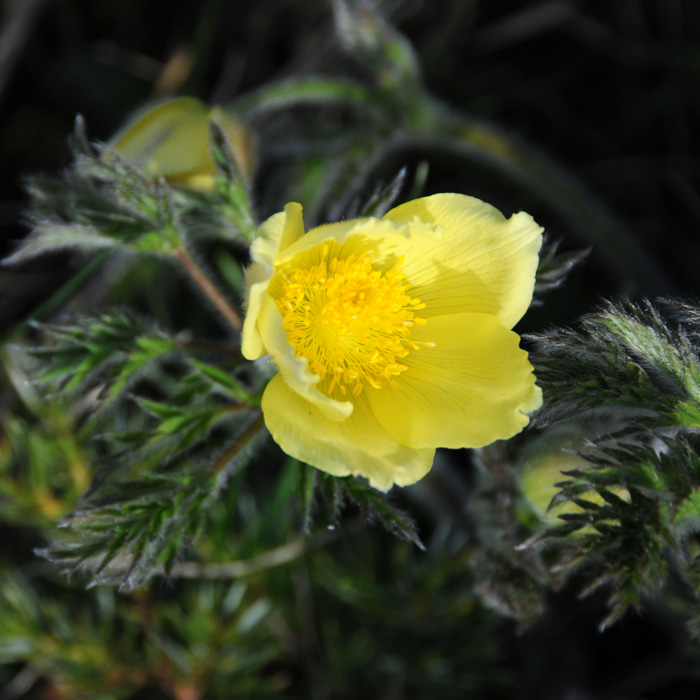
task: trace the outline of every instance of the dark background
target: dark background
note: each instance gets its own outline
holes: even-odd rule
[[[490,120],[522,136],[571,171],[624,222],[637,244],[670,278],[669,292],[696,294],[700,205],[697,125],[700,96],[700,10],[695,0],[592,0],[539,2],[452,0],[386,0],[380,5],[386,17],[411,39],[420,59],[428,88],[443,101],[469,115]],[[253,3],[222,0],[151,2],[68,0],[25,0],[4,2],[6,19],[0,45],[0,220],[5,247],[22,235],[22,177],[38,171],[53,172],[68,163],[67,138],[77,113],[84,115],[91,138],[107,139],[133,110],[150,98],[183,93],[222,103],[269,81],[302,73],[342,75],[351,63],[336,46],[329,0],[269,0]],[[162,70],[184,51],[189,57],[188,68],[164,82]],[[552,230],[553,237],[567,239],[567,230]]]

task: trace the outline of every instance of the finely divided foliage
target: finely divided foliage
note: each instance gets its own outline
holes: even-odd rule
[[[700,570],[696,543],[700,530],[700,459],[698,437],[700,426],[700,327],[697,307],[667,300],[656,307],[649,304],[610,305],[584,319],[577,330],[559,330],[534,337],[537,377],[549,399],[536,417],[535,424],[550,429],[563,423],[577,423],[586,437],[579,445],[579,467],[565,469],[550,507],[554,509],[570,503],[558,516],[560,523],[533,534],[518,550],[540,558],[545,551],[555,562],[551,571],[562,577],[579,570],[587,581],[585,593],[601,588],[607,592],[610,611],[602,626],[617,620],[630,606],[641,606],[646,597],[668,589],[674,579],[685,582],[681,590],[690,620],[695,620],[700,609]],[[700,630],[692,621],[692,630],[696,635]]]
[[[439,181],[463,192],[471,182],[514,209],[524,206],[608,259],[620,289],[663,290],[663,272],[577,179],[536,148],[488,121],[434,99],[414,48],[369,2],[332,1],[338,41],[318,42],[318,31],[307,32],[304,76],[266,83],[214,109],[194,98],[168,99],[134,117],[109,146],[91,143],[79,118],[72,139],[74,162],[59,176],[29,180],[31,233],[4,264],[23,265],[49,252],[87,265],[33,314],[41,323],[19,323],[5,358],[0,443],[0,524],[8,541],[0,575],[0,698],[263,697],[495,697],[606,694],[598,677],[584,688],[578,645],[536,644],[588,614],[568,594],[592,594],[592,609],[606,596],[610,610],[603,627],[654,598],[665,619],[683,619],[700,638],[700,311],[695,304],[610,304],[571,329],[550,331],[524,340],[546,402],[533,419],[537,429],[483,447],[482,417],[501,425],[504,411],[484,409],[514,389],[499,361],[471,415],[463,412],[471,396],[454,397],[453,364],[463,369],[487,343],[488,325],[427,315],[482,294],[483,279],[513,284],[514,268],[485,274],[463,259],[469,290],[452,274],[466,230],[477,239],[479,226],[457,225],[434,270],[435,287],[421,283],[432,248],[422,248],[402,291],[403,243],[370,273],[360,249],[322,261],[294,253],[299,274],[267,255],[247,286],[242,273],[273,231],[259,222],[288,202],[302,202],[309,229],[328,229],[318,223],[376,217],[422,240],[420,221],[440,237],[452,215],[428,222],[425,197]],[[334,270],[346,290],[400,303],[381,318],[380,331],[411,330],[396,343],[375,340],[375,372],[360,372],[344,357],[306,341],[333,340],[341,321],[353,336],[364,330],[350,303],[317,315],[322,336],[308,339],[313,307],[299,290],[322,291]],[[555,291],[583,256],[544,243],[535,278],[536,253],[531,252],[517,305],[498,305],[509,329],[544,293]],[[258,341],[274,344],[290,384],[268,386],[276,368],[253,352],[245,360],[244,298],[274,268],[288,273],[268,300]],[[552,2],[511,17],[528,30],[510,38],[504,21],[473,34],[477,53],[538,33],[543,15],[563,25],[600,16]],[[662,679],[680,669],[695,680],[698,654],[675,632],[647,676],[636,663],[629,686],[614,654],[615,695],[633,695],[647,678]],[[451,68],[461,57],[470,3],[452,2],[456,14],[421,6],[435,19],[421,46],[424,57],[441,67],[433,47],[452,41]],[[189,92],[204,90],[218,3],[199,3],[196,42],[186,53]],[[433,448],[475,446],[469,453],[441,453],[422,485],[386,494],[350,474],[368,474],[368,452],[385,459],[404,485],[431,468]],[[342,389],[357,401],[358,430],[339,449],[339,423],[296,399],[300,388],[326,409],[347,410]],[[281,452],[268,436],[276,418],[282,445],[313,444],[295,456],[326,468],[338,457],[353,463],[325,473]],[[419,380],[417,399],[402,406],[399,393],[369,391],[412,377]],[[325,399],[316,395],[316,375],[290,372],[313,358],[327,377]],[[235,50],[219,86],[248,85]],[[525,627],[538,619],[544,623],[520,645],[504,616]],[[347,49],[338,76],[326,58],[325,44]],[[522,403],[517,425],[498,437],[513,435],[537,402]],[[474,339],[474,352],[456,355],[453,339]],[[403,469],[417,449],[427,449],[415,474]],[[419,363],[442,345],[439,361],[423,374]],[[361,419],[381,417],[390,441]],[[685,173],[674,174],[674,187],[688,195]],[[452,82],[456,72],[440,70],[441,92]],[[142,69],[117,54],[113,68]],[[375,184],[409,162],[387,186]],[[508,258],[508,245],[491,256],[496,263]],[[528,392],[540,395],[528,367]],[[557,306],[571,309],[568,289]],[[296,237],[308,236],[298,215]],[[286,246],[293,230],[277,230]],[[449,425],[450,441],[434,440]],[[423,315],[432,334],[419,334]],[[486,351],[480,370],[495,358]]]
[[[92,485],[76,505],[60,522],[59,532],[40,552],[67,571],[83,571],[93,583],[112,583],[130,589],[143,584],[155,571],[168,571],[206,529],[207,513],[220,496],[223,485],[246,465],[261,434],[260,397],[268,376],[265,366],[248,364],[243,368],[238,350],[229,343],[196,342],[186,333],[171,333],[133,312],[120,310],[75,319],[71,324],[36,325],[44,341],[31,349],[32,373],[43,392],[59,405],[69,406],[88,444],[94,474]],[[251,236],[247,189],[222,131],[212,125],[214,161],[219,171],[212,192],[175,189],[163,181],[152,183],[119,157],[89,144],[79,121],[74,139],[76,162],[60,179],[33,181],[35,232],[11,259],[17,261],[70,244],[87,251],[96,247],[159,255],[178,262],[194,243],[215,237],[238,246]],[[363,482],[302,469],[298,491],[306,531],[311,531],[315,518],[337,526],[341,512],[352,506],[393,533],[420,546],[418,531],[411,517]],[[569,253],[558,254],[552,245],[541,255],[536,295],[557,286],[581,256]],[[404,173],[384,189],[377,189],[367,204],[356,206],[359,213],[381,214],[389,209],[402,189]],[[565,416],[568,409],[559,405],[559,414]],[[691,411],[686,403],[678,410]],[[552,353],[556,342],[546,345]]]
[[[652,307],[611,307],[584,320],[580,331],[557,331],[534,338],[538,380],[549,399],[535,420],[542,429],[565,421],[600,420],[607,426],[594,446],[582,451],[586,466],[568,473],[554,502],[571,501],[579,510],[561,514],[562,524],[541,529],[531,522],[512,527],[520,516],[513,510],[511,526],[490,507],[507,492],[517,501],[517,473],[512,473],[507,489],[482,490],[476,520],[481,549],[472,560],[484,601],[525,622],[542,612],[545,589],[558,586],[574,568],[592,572],[591,585],[611,589],[611,621],[667,581],[669,565],[694,582],[700,568],[688,552],[698,525],[697,464],[694,434],[700,426],[700,370],[697,356],[698,312],[692,307],[675,304],[663,316]],[[121,310],[77,318],[73,323],[35,326],[44,341],[31,349],[32,377],[57,406],[70,406],[70,416],[79,426],[93,466],[93,482],[41,553],[67,571],[83,571],[93,583],[115,583],[127,590],[143,584],[156,571],[168,571],[206,529],[207,515],[234,474],[241,473],[262,433],[260,399],[269,374],[265,365],[242,363],[238,349],[227,343],[202,343],[155,326],[149,319]],[[214,161],[218,169],[213,191],[176,190],[163,181],[150,182],[123,160],[89,144],[79,123],[75,137],[76,163],[61,179],[33,181],[35,232],[10,260],[15,261],[71,245],[84,250],[99,248],[163,256],[204,276],[188,249],[206,238],[241,247],[250,236],[252,218],[245,184],[221,130],[212,126]],[[363,482],[302,469],[298,491],[306,531],[311,531],[316,516],[331,525],[338,525],[341,512],[351,505],[399,536],[420,545],[417,527],[408,515]],[[554,289],[582,256],[547,246],[540,261],[535,295]],[[402,175],[356,211],[380,214],[390,208],[404,181]],[[235,321],[236,311],[214,282],[215,305]],[[481,461],[485,473],[494,466],[487,447]],[[485,534],[503,527],[510,533],[500,540]],[[505,466],[510,458],[501,454],[496,461]]]
[[[150,318],[124,308],[79,316],[66,323],[32,324],[38,342],[27,349],[17,346],[10,360],[18,374],[31,378],[38,391],[77,428],[73,449],[92,465],[92,483],[70,512],[61,518],[50,542],[37,551],[66,572],[81,572],[91,584],[114,584],[127,591],[142,585],[155,573],[166,573],[203,534],[209,513],[234,475],[240,474],[259,448],[264,426],[260,413],[260,399],[268,369],[242,362],[237,345],[226,342],[194,342],[189,331],[174,333],[155,325]],[[217,124],[212,125],[212,154],[218,172],[212,192],[175,189],[163,180],[152,182],[119,156],[89,143],[79,119],[73,141],[76,162],[61,177],[32,180],[34,231],[7,262],[11,264],[52,251],[73,248],[89,252],[99,248],[136,254],[156,254],[177,263],[183,259],[200,277],[205,274],[190,256],[189,247],[212,237],[239,246],[253,233],[246,186],[225,136]],[[316,517],[338,526],[341,512],[351,505],[392,532],[421,546],[414,521],[380,494],[358,480],[309,477],[303,467],[299,481],[304,529],[310,533]],[[400,178],[384,190],[378,190],[366,208],[387,207],[398,194]]]
[[[47,338],[55,341],[33,351],[37,380],[50,392],[54,401],[83,403],[84,418],[100,442],[95,481],[76,509],[61,521],[62,535],[40,553],[66,568],[90,570],[98,583],[119,583],[126,589],[143,584],[158,563],[170,567],[183,546],[200,533],[208,504],[217,497],[228,478],[250,458],[250,447],[260,433],[258,399],[231,373],[193,357],[188,343],[159,330],[135,315],[123,312],[81,319],[73,326],[47,327]],[[220,347],[219,355],[236,364],[229,348]]]

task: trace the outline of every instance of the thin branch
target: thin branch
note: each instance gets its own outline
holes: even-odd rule
[[[0,700],[18,700],[26,694],[39,679],[41,675],[38,669],[34,664],[30,663],[20,670],[13,680],[6,685],[3,689],[0,689]]]
[[[305,553],[322,547],[329,543],[338,539],[341,535],[341,531],[337,530],[332,532],[323,532],[312,538],[300,538],[269,550],[260,555],[237,561],[219,563],[215,562],[204,563],[189,561],[177,562],[167,576],[172,577],[190,579],[228,580],[248,575],[294,561]],[[343,533],[354,530],[363,525],[359,520],[343,529]],[[156,575],[166,575],[162,566],[156,570]]]
[[[242,321],[241,317],[218,290],[210,279],[193,259],[184,247],[178,247],[175,252],[178,258],[190,276],[215,306],[226,320],[235,330],[240,331],[242,327]]]
[[[276,548],[270,550],[258,556],[243,560],[221,563],[178,562],[174,565],[172,571],[167,575],[178,578],[226,580],[236,578],[291,562],[300,556],[305,551],[305,543],[304,539],[298,539]],[[157,574],[165,574],[162,569]]]
[[[217,474],[227,466],[248,444],[258,433],[264,426],[264,419],[261,412],[257,419],[249,426],[211,467],[210,472],[213,475]]]

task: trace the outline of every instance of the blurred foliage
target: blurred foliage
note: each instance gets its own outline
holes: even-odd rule
[[[0,62],[2,219],[8,240],[23,238],[1,270],[5,381],[0,442],[0,527],[5,539],[0,596],[0,698],[297,698],[681,698],[697,696],[700,489],[697,432],[700,419],[699,312],[694,303],[610,304],[570,329],[541,332],[542,325],[568,323],[607,295],[696,294],[700,177],[696,129],[699,14],[692,0],[515,2],[292,0],[145,3],[27,0],[8,4],[1,39],[13,38]],[[550,231],[535,290],[539,309],[527,316],[536,371],[547,400],[533,433],[468,454],[442,454],[423,483],[386,496],[357,479],[335,479],[287,458],[264,438],[258,403],[269,369],[239,358],[237,329],[248,243],[257,223],[292,199],[303,202],[309,224],[386,210],[393,202],[437,191],[466,191],[509,211],[526,209]],[[184,163],[161,120],[186,116],[187,172],[150,169],[154,152],[162,163]],[[31,201],[20,195],[18,172],[25,178]],[[30,235],[16,225],[27,208]]]
[[[684,591],[692,634],[698,636],[696,596],[700,586],[697,576],[698,490],[700,486],[700,458],[697,441],[700,413],[700,367],[698,307],[667,301],[662,311],[650,306],[609,307],[584,319],[580,332],[556,331],[537,339],[538,377],[545,387],[550,387],[552,397],[538,420],[547,425],[595,418],[606,423],[604,434],[589,433],[592,444],[581,449],[581,463],[566,471],[552,505],[567,500],[579,507],[575,511],[558,515],[565,522],[530,541],[529,546],[547,546],[548,541],[579,532],[574,559],[559,567],[562,572],[586,564],[589,591],[602,586],[610,592],[610,614],[603,623],[604,627],[617,619],[632,605],[641,605],[645,596],[652,597],[673,579],[673,585]],[[572,374],[580,378],[575,387],[571,381]]]

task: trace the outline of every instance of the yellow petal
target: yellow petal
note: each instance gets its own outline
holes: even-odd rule
[[[208,107],[196,98],[181,97],[163,102],[136,116],[113,140],[113,149],[140,168],[147,177],[163,176],[169,179],[184,179],[201,172],[214,173],[214,166],[209,150],[210,139],[207,119]]]
[[[293,202],[286,205],[284,211],[275,214],[270,217],[258,227],[251,248],[251,257],[255,263],[266,265],[270,274],[280,251],[286,248],[304,235],[304,227],[302,215],[302,208],[300,204]]]
[[[328,418],[335,421],[344,420],[353,412],[353,404],[349,401],[336,401],[313,387],[319,381],[319,377],[309,371],[306,359],[297,356],[284,328],[282,317],[270,295],[265,295],[262,300],[257,325],[264,346],[271,355],[285,382],[306,401],[314,405]]]
[[[251,139],[244,124],[233,115],[219,107],[209,108],[197,98],[181,97],[159,103],[138,114],[112,139],[109,147],[136,165],[149,178],[163,177],[172,183],[196,189],[209,190],[214,188],[216,167],[211,154],[211,142],[209,122],[214,121],[220,126],[228,138],[239,167],[247,175],[252,173],[254,156]]]
[[[387,491],[394,483],[403,486],[414,483],[423,477],[431,468],[434,454],[434,449],[409,449],[397,443],[379,424],[368,409],[366,402],[359,396],[353,414],[344,421],[331,421],[315,406],[307,402],[289,387],[280,375],[276,375],[265,388],[262,404],[266,424],[273,438],[287,454],[336,476],[357,475],[367,477],[373,487]]]
[[[363,218],[323,225],[312,229],[301,239],[285,248],[283,253],[276,260],[277,264],[284,265],[295,258],[293,264],[313,265],[320,262],[323,249],[323,243],[330,242],[338,245],[333,254],[345,256],[365,252],[373,261],[380,257],[379,248],[384,237],[397,237],[404,243],[411,232],[406,225],[384,220],[369,218]],[[298,258],[299,254],[312,254],[312,258]]]
[[[269,283],[269,276],[264,266],[260,264],[254,264],[246,270],[246,312],[243,323],[241,338],[241,353],[247,360],[254,360],[267,353],[266,352],[258,327],[258,317]]]
[[[506,220],[497,209],[475,198],[457,194],[439,194],[414,200],[390,210],[384,217],[397,222],[432,224],[437,230],[434,237],[416,237],[415,244],[407,249],[403,268],[411,285],[411,294],[426,303],[426,309],[421,313],[424,317],[467,311],[494,314],[506,328],[512,328],[529,307],[532,297],[542,230],[527,213],[521,212]]]
[[[251,256],[254,262],[246,271],[246,312],[242,333],[242,355],[248,359],[256,359],[267,352],[262,341],[258,328],[258,316],[274,267],[275,260],[280,250],[286,248],[304,235],[304,228],[301,205],[297,203],[288,203],[283,211],[270,217],[258,227],[254,241],[251,246]]]
[[[215,106],[209,111],[208,119],[215,122],[225,133],[238,166],[245,177],[250,178],[253,174],[256,164],[256,149],[251,133],[246,124],[229,111],[219,106]]]
[[[408,367],[397,379],[400,391],[388,386],[377,389],[368,388],[366,393],[371,407],[380,422],[397,441],[410,447],[480,447],[499,439],[506,439],[521,431],[529,421],[528,413],[540,406],[542,398],[525,351],[519,348],[519,335],[504,328],[493,315],[463,313],[430,318],[425,326],[414,326],[411,340],[435,342],[435,346],[412,351],[400,361]]]
[[[213,173],[199,172],[195,172],[181,176],[169,176],[166,179],[173,184],[192,189],[207,191],[208,190],[213,190],[215,186],[215,178]]]
[[[284,251],[291,245],[302,238],[305,234],[302,212],[302,206],[294,201],[285,205],[284,213],[286,217],[284,226],[279,243],[278,253]]]

